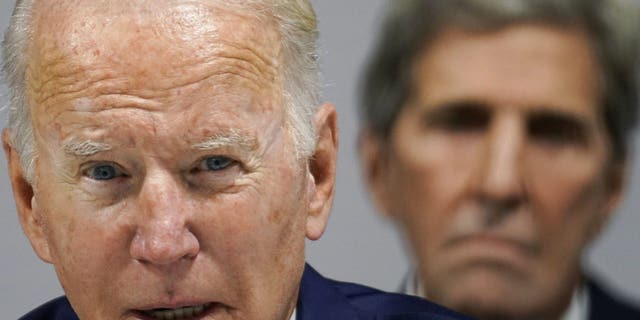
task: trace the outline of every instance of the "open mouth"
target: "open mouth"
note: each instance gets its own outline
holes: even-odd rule
[[[197,319],[202,316],[209,312],[212,308],[213,304],[211,303],[201,305],[193,306],[188,306],[176,308],[161,308],[146,310],[140,310],[136,312],[143,315],[145,319],[162,320],[192,320]]]

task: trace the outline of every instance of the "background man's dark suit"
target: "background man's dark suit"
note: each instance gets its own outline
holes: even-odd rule
[[[631,305],[626,303],[611,295],[593,279],[589,279],[587,282],[590,302],[589,316],[589,320],[599,320],[608,319],[625,320],[640,319],[640,310]]]

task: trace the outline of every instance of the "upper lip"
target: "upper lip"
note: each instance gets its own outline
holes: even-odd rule
[[[144,311],[152,310],[157,309],[174,309],[186,307],[191,307],[210,304],[214,303],[213,301],[191,300],[186,300],[182,301],[176,301],[168,302],[154,303],[146,304],[140,307],[133,308],[133,310]]]

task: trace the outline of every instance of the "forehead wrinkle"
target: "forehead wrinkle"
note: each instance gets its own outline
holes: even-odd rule
[[[273,87],[276,82],[278,76],[276,60],[267,58],[258,48],[225,41],[219,41],[222,45],[220,50],[216,52],[218,56],[212,62],[213,65],[219,68],[213,75],[220,74],[232,74],[244,78],[252,83],[256,89]]]
[[[49,84],[37,86],[31,83],[29,86],[31,93],[36,95],[35,102],[39,105],[45,105],[50,104],[55,105],[57,101],[61,101],[72,100],[82,98],[96,98],[102,95],[116,95],[120,94],[125,95],[126,90],[124,90],[128,82],[126,79],[120,79],[106,75],[99,75],[93,74],[88,71],[65,77],[61,76],[54,76],[49,79]],[[145,96],[140,92],[135,93],[143,99],[153,97],[150,93]]]
[[[166,98],[171,94],[165,90],[189,86],[211,78],[223,77],[221,84],[232,84],[237,81],[244,82],[247,87],[256,91],[262,90],[277,87],[278,71],[275,63],[276,59],[269,59],[256,47],[228,42],[220,41],[220,47],[213,52],[214,57],[207,61],[194,61],[190,64],[173,62],[174,66],[183,70],[176,72],[160,71],[156,73],[149,73],[147,77],[159,77],[165,80],[157,82],[153,81],[137,81],[145,87],[136,86],[135,75],[127,74],[117,75],[118,71],[106,67],[92,66],[81,66],[79,61],[67,59],[66,63],[59,60],[47,61],[39,66],[39,72],[33,72],[35,68],[31,68],[28,84],[37,104],[41,105],[60,100],[68,100],[84,97],[93,97],[113,95],[127,96],[150,100]],[[175,74],[180,74],[181,79],[175,79]],[[214,84],[220,82],[213,80]]]
[[[212,78],[210,82],[227,86],[237,84],[256,91],[277,90],[280,60],[280,35],[270,19],[260,19],[242,12],[218,7],[198,11],[184,18],[186,8],[168,8],[158,15],[150,15],[141,20],[135,20],[139,8],[131,7],[129,11],[122,10],[117,18],[109,11],[88,10],[88,15],[80,16],[64,11],[57,21],[61,28],[39,32],[33,50],[35,56],[30,84],[39,104],[57,105],[59,100],[69,100],[81,97],[95,97],[105,95],[127,95],[156,100],[170,97],[170,93],[164,90],[188,86]],[[131,42],[102,36],[117,28],[128,26],[132,21],[138,22],[135,33],[125,27],[129,40],[144,38],[136,42],[159,55],[136,64],[129,55],[123,55]],[[159,28],[166,23],[163,19],[183,21],[183,24],[172,24],[167,28]],[[176,31],[187,31],[192,35],[184,39],[175,38]],[[194,15],[200,18],[197,22],[204,26],[194,25],[192,19]],[[149,37],[149,32],[154,32],[155,36]]]

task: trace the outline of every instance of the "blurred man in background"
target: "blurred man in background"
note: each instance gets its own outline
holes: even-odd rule
[[[625,166],[638,106],[637,62],[640,9],[639,1],[530,0],[459,0],[447,1],[393,0],[377,47],[364,78],[362,107],[363,129],[359,146],[366,179],[378,208],[399,225],[411,249],[416,266],[403,285],[404,292],[420,295],[482,319],[640,319],[640,311],[606,294],[581,268],[581,255],[610,219],[623,193]]]
[[[43,305],[20,319],[90,320],[141,319],[176,320],[398,319],[411,312],[411,319],[463,319],[459,315],[418,298],[382,292],[354,284],[340,283],[323,278],[305,263],[305,239],[317,240],[325,229],[333,198],[337,147],[336,109],[330,104],[319,104],[316,16],[308,0],[219,1],[127,0],[19,0],[3,44],[4,70],[9,90],[9,124],[1,134],[20,222],[38,257],[53,265],[66,295]]]

